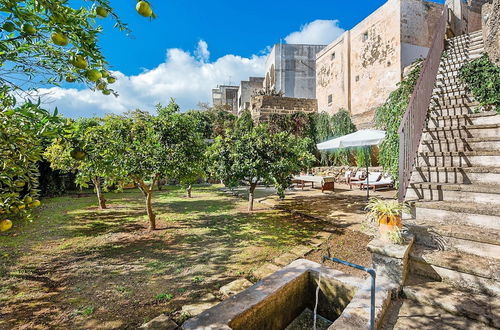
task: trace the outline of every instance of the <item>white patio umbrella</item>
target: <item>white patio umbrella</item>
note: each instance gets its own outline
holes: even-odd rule
[[[327,151],[345,148],[358,147],[378,145],[382,142],[386,135],[385,131],[379,130],[366,129],[364,130],[360,130],[356,132],[336,138],[317,144],[318,150]],[[369,198],[369,190],[367,186],[367,198]],[[368,161],[366,164],[367,175],[368,173]],[[367,184],[369,184],[368,175],[367,176]]]

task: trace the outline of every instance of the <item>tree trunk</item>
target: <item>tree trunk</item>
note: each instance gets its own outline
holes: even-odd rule
[[[249,201],[248,210],[249,212],[253,211],[254,197],[254,192],[257,184],[256,183],[252,183],[251,185],[250,183],[249,194]]]
[[[188,185],[187,190],[187,197],[190,198],[192,197],[192,185]]]
[[[99,209],[102,210],[107,208],[106,205],[106,200],[103,194],[101,185],[100,178],[93,178],[92,181],[95,187],[98,200]]]
[[[156,217],[152,207],[152,203],[153,187],[155,183],[154,179],[153,182],[149,188],[142,180],[137,180],[138,185],[141,191],[142,191],[145,198],[146,204],[146,208],[149,221],[150,225],[150,230],[156,230]]]
[[[150,230],[156,230],[156,217],[153,211],[152,204],[152,190],[148,189],[147,193],[146,194],[146,204],[147,212],[150,224]]]

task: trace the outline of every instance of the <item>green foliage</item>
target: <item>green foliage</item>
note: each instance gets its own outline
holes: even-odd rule
[[[174,295],[169,293],[162,293],[155,296],[155,300],[160,301],[169,301],[173,299],[174,297]]]
[[[107,63],[98,46],[98,37],[102,31],[95,10],[97,6],[102,7],[108,12],[120,30],[127,30],[126,25],[122,23],[109,4],[108,0],[97,0],[92,2],[83,0],[73,1],[74,8],[68,4],[68,0],[27,0],[23,1],[3,0],[0,6],[0,25],[11,24],[13,31],[9,32],[4,29],[1,35],[0,44],[0,84],[19,89],[29,81],[28,87],[33,87],[33,83],[43,83],[58,84],[65,80],[87,83],[90,87],[102,86],[101,90],[107,90],[108,80],[104,79],[95,80],[90,78],[92,70],[102,71],[108,74]],[[55,39],[64,39],[62,44]],[[75,64],[77,60],[81,60],[79,64]]]
[[[472,61],[464,65],[460,70],[459,77],[467,86],[480,104],[484,106],[494,106],[497,112],[500,113],[500,67],[491,62],[487,54],[484,54],[483,56]]]
[[[386,136],[379,148],[379,164],[392,176],[397,186],[399,182],[399,136],[398,132],[402,117],[408,106],[409,100],[420,74],[421,64],[419,60],[409,74],[399,85],[397,89],[390,93],[389,97],[384,104],[377,108],[375,118],[375,123],[378,128],[386,131]]]
[[[234,187],[243,182],[250,186],[250,193],[253,194],[253,190],[258,183],[272,184],[277,190],[280,196],[284,198],[284,191],[289,186],[292,174],[308,166],[314,159],[313,155],[308,152],[307,147],[310,141],[295,136],[285,132],[271,133],[267,125],[258,125],[245,132],[229,131],[227,136],[216,138],[215,143],[209,147],[207,154],[209,161],[209,169],[212,174],[223,181],[226,186]],[[248,209],[252,209],[252,199]]]
[[[38,169],[37,164],[41,159],[41,155],[43,148],[43,140],[55,137],[63,125],[61,119],[56,113],[52,114],[40,108],[39,104],[28,102],[18,106],[14,97],[9,94],[8,88],[4,86],[0,93],[0,195],[0,221],[7,219],[14,221],[29,218],[30,212],[33,205],[25,200],[34,199],[38,194]]]
[[[359,167],[363,167],[370,166],[372,165],[371,158],[371,148],[372,147],[369,146],[365,147],[359,147],[355,149],[356,155],[356,165]]]
[[[124,172],[117,165],[115,161],[115,155],[107,150],[107,146],[109,142],[104,130],[102,120],[98,118],[79,118],[73,125],[72,131],[65,138],[57,138],[53,142],[46,150],[44,154],[45,158],[49,160],[53,169],[77,173],[75,182],[82,187],[88,187],[90,180],[94,184],[98,199],[100,208],[106,208],[105,202],[101,194],[103,189],[115,184],[119,184],[123,183]],[[75,151],[80,152],[84,155],[81,159],[75,158]]]
[[[341,109],[336,113],[332,115],[325,113],[320,113],[316,115],[314,124],[315,128],[317,142],[322,142],[332,138],[338,137],[355,132],[356,128],[351,119],[349,112],[345,109]],[[351,150],[346,149],[343,149],[332,152],[320,152],[321,165],[347,165],[351,164]]]
[[[409,210],[407,203],[401,203],[396,200],[383,200],[376,198],[371,198],[367,205],[365,209],[368,211],[368,218],[373,221],[377,221],[382,216],[387,216],[391,217],[400,216],[403,212],[407,213]]]

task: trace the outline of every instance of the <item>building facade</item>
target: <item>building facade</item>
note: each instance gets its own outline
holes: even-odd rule
[[[263,88],[264,78],[262,77],[250,77],[248,81],[241,81],[238,91],[238,115],[245,110],[250,110],[251,98],[257,91]]]
[[[316,55],[326,46],[322,45],[307,45],[285,44],[276,44],[272,49],[266,61],[266,71],[264,83],[264,87],[271,90],[273,89],[278,92],[282,92],[284,97],[314,99],[316,96],[315,90],[316,88]]]
[[[353,122],[360,128],[373,127],[373,121],[376,108],[385,102],[390,93],[394,90],[402,79],[403,69],[419,58],[425,58],[431,45],[435,28],[443,9],[444,5],[420,0],[388,0],[387,2],[349,31],[345,32],[336,40],[319,52],[316,59],[316,97],[318,101],[318,111],[322,112],[335,113],[343,108],[349,111],[353,118]]]
[[[212,89],[212,103],[214,107],[224,107],[228,111],[237,114],[238,112],[238,94],[239,86],[223,85],[219,85],[216,89]]]

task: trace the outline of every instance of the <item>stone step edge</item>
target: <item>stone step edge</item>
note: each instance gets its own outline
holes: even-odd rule
[[[488,110],[490,111],[482,111],[482,112],[466,114],[454,115],[434,116],[433,119],[442,120],[453,119],[472,118],[489,117],[499,115],[500,117],[500,114],[496,113],[496,111]]]
[[[480,124],[476,125],[459,125],[455,127],[437,127],[429,128],[425,127],[424,129],[424,133],[429,132],[446,131],[455,130],[466,129],[464,130],[477,129],[500,128],[500,124]]]
[[[489,194],[496,194],[500,195],[500,185],[493,184],[489,185],[481,184],[458,184],[444,183],[422,182],[411,182],[409,187],[416,188],[446,191],[452,191],[469,192]]]
[[[443,166],[415,166],[415,169],[424,171],[429,172],[451,172],[462,171],[466,173],[491,173],[500,174],[500,167],[465,167]]]
[[[414,220],[405,220],[404,224],[410,231],[414,228],[419,229],[425,228],[430,234],[436,234],[442,237],[448,237],[473,242],[492,245],[500,246],[500,232],[494,229],[488,228],[484,228],[468,225],[455,225],[436,223],[435,221],[423,219],[416,219]]]
[[[491,272],[489,265],[498,263],[494,260],[487,258],[468,254],[463,252],[449,251],[445,251],[424,247],[417,244],[410,253],[410,259],[415,262],[423,263],[432,265],[461,273],[468,274],[490,280],[496,280],[494,275]],[[485,269],[481,269],[478,267],[472,267],[468,264],[464,265],[460,263],[463,259],[483,260],[483,265],[488,265]],[[451,260],[447,260],[447,256],[452,256]]]
[[[435,157],[450,156],[448,157],[455,156],[495,156],[500,155],[500,150],[484,150],[482,151],[446,151],[444,152],[440,151],[436,152],[428,151],[420,151],[419,150],[418,155],[424,157]],[[439,166],[442,167],[447,167],[445,166]],[[442,141],[440,140],[435,140],[438,141]]]
[[[500,216],[500,210],[496,210],[492,208],[490,204],[474,203],[469,203],[475,205],[470,207],[467,203],[448,201],[432,201],[420,200],[418,201],[412,202],[415,208],[426,209],[444,210],[445,211],[458,213],[469,214],[477,214],[491,216]]]
[[[464,137],[452,138],[428,139],[422,140],[422,142],[429,143],[437,144],[442,143],[452,144],[461,143],[466,143],[485,142],[489,142],[500,141],[500,136],[492,136],[488,137]],[[465,152],[467,151],[462,151]]]

